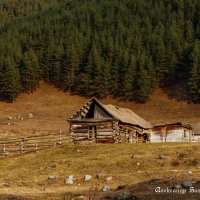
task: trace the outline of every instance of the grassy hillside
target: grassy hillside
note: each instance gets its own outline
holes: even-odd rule
[[[0,159],[0,194],[4,195],[8,194],[13,195],[29,197],[33,199],[59,199],[70,192],[74,194],[78,194],[82,193],[88,195],[89,187],[96,186],[98,190],[96,200],[105,195],[110,196],[123,191],[129,191],[142,199],[146,199],[145,195],[149,194],[149,199],[157,199],[153,188],[158,186],[169,187],[176,183],[186,180],[198,181],[200,173],[200,164],[198,159],[200,155],[200,144],[184,143],[160,144],[115,144],[104,144],[84,146],[69,145],[59,148],[46,150],[31,154],[18,157]],[[70,175],[74,175],[76,179],[73,185],[64,185],[64,179]],[[87,174],[92,175],[93,179],[89,182],[85,183],[82,178]],[[107,193],[100,192],[104,185],[110,185],[111,191]],[[186,194],[183,199],[196,199],[194,195]],[[122,190],[115,190],[119,185],[128,185]],[[165,198],[161,195],[161,199],[172,199],[176,196],[170,195]],[[104,174],[104,178],[96,179],[95,175],[99,174]],[[109,176],[112,176],[112,180],[106,183],[104,179]],[[48,179],[49,176],[54,176],[57,178],[50,180]],[[146,181],[151,180],[151,184]],[[155,179],[161,179],[160,182]]]
[[[42,82],[37,90],[32,95],[25,94],[21,94],[15,103],[0,102],[0,128],[1,132],[9,132],[15,134],[33,134],[34,132],[57,131],[61,130],[65,131],[68,130],[68,126],[67,119],[84,104],[90,99],[74,95],[70,95],[70,93],[66,93],[57,89],[52,86]],[[102,99],[101,101],[106,104],[112,104],[131,109],[148,121],[153,124],[182,121],[191,123],[192,125],[199,126],[200,112],[200,105],[196,104],[189,104],[186,102],[175,99],[171,94],[167,95],[167,93],[161,89],[157,89],[147,104],[139,104],[128,101],[122,101],[110,97]],[[175,87],[173,95],[180,94],[180,87]],[[23,121],[14,118],[19,114],[23,119]],[[29,120],[28,115],[29,113],[33,113],[33,118]],[[8,116],[12,117],[12,120],[8,120]],[[8,123],[12,123],[9,127]]]

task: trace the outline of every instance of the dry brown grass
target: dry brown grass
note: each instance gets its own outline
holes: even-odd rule
[[[30,95],[26,94],[22,94],[17,100],[14,104],[10,103],[0,102],[0,129],[2,133],[9,132],[9,134],[33,134],[36,132],[43,132],[64,130],[68,130],[68,124],[66,120],[82,105],[88,101],[88,98],[86,98],[74,95],[73,96],[68,93],[65,93],[43,82],[41,82],[40,86],[37,91]],[[128,101],[122,101],[108,97],[102,100],[103,103],[108,104],[114,104],[122,107],[126,107],[131,109],[148,121],[153,124],[161,123],[174,122],[181,121],[188,122],[195,125],[200,126],[200,105],[189,104],[184,101],[178,101],[174,99],[170,99],[161,89],[157,89],[152,96],[150,101],[145,104],[140,104]],[[24,119],[23,121],[19,120],[14,120],[8,121],[6,117],[10,116],[14,118],[17,115],[21,115]],[[34,117],[33,119],[28,119],[28,113],[33,113]],[[14,124],[10,126],[6,124],[10,122]]]
[[[163,179],[171,177],[176,177],[176,179],[187,179],[198,180],[200,173],[200,167],[199,163],[193,163],[194,160],[198,160],[200,153],[200,148],[199,144],[191,143],[161,143],[157,144],[109,144],[83,145],[78,146],[74,145],[68,145],[63,147],[41,151],[40,152],[13,158],[9,157],[0,160],[0,194],[35,195],[43,195],[47,193],[53,195],[63,194],[68,192],[77,193],[83,192],[87,194],[90,187],[96,186],[100,191],[104,185],[108,184],[112,189],[116,189],[120,185],[126,184],[131,185],[139,184],[148,180],[155,179]],[[107,176],[112,176],[114,179],[107,184],[104,179],[98,179],[94,177],[99,173],[103,173]],[[70,186],[65,185],[64,181],[66,177],[73,174],[76,178],[74,185]],[[83,182],[83,177],[87,174],[93,175],[93,180],[87,183]],[[56,180],[48,180],[48,176],[56,176]],[[160,154],[165,155],[165,158],[160,159]],[[179,165],[172,165],[175,161],[179,163]],[[187,171],[192,171],[192,174],[187,175]],[[186,156],[179,156],[183,154]],[[133,157],[137,154],[136,158]]]

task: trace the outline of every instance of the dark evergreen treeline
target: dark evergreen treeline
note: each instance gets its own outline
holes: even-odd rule
[[[176,81],[180,74],[184,74],[184,79],[187,83],[188,89],[192,102],[200,103],[200,0],[101,0],[27,0],[0,0],[0,98],[14,100],[20,92],[32,92],[38,85],[39,80],[43,79],[66,91],[69,91],[83,95],[101,97],[111,94],[116,96],[143,102],[147,101],[155,87],[164,87]]]

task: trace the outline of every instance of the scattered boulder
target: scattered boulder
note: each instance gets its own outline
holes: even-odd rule
[[[10,116],[7,117],[8,120],[12,120],[12,117]]]
[[[68,185],[72,185],[73,183],[74,177],[75,176],[71,175],[69,177],[65,179],[65,184]]]
[[[137,166],[140,166],[140,163],[138,161]]]
[[[110,187],[106,185],[105,185],[102,190],[105,192],[110,190]]]
[[[33,118],[33,114],[31,113],[28,114],[29,119],[32,119]]]
[[[86,182],[91,181],[92,180],[92,176],[90,175],[85,175],[84,180]]]
[[[188,171],[188,174],[192,174],[192,171]]]
[[[137,200],[139,199],[135,196],[129,193],[122,193],[117,195],[112,199],[115,200]]]
[[[112,180],[112,176],[110,176],[104,179],[106,180],[104,181],[108,182]]]
[[[193,186],[193,184],[197,183],[194,181],[184,181],[182,184],[183,187],[185,188],[189,188]]]

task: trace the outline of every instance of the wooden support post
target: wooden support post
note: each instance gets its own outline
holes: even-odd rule
[[[38,142],[37,144],[36,142],[35,147],[36,153],[38,150]]]
[[[6,144],[4,142],[3,151],[4,155],[6,152]]]

